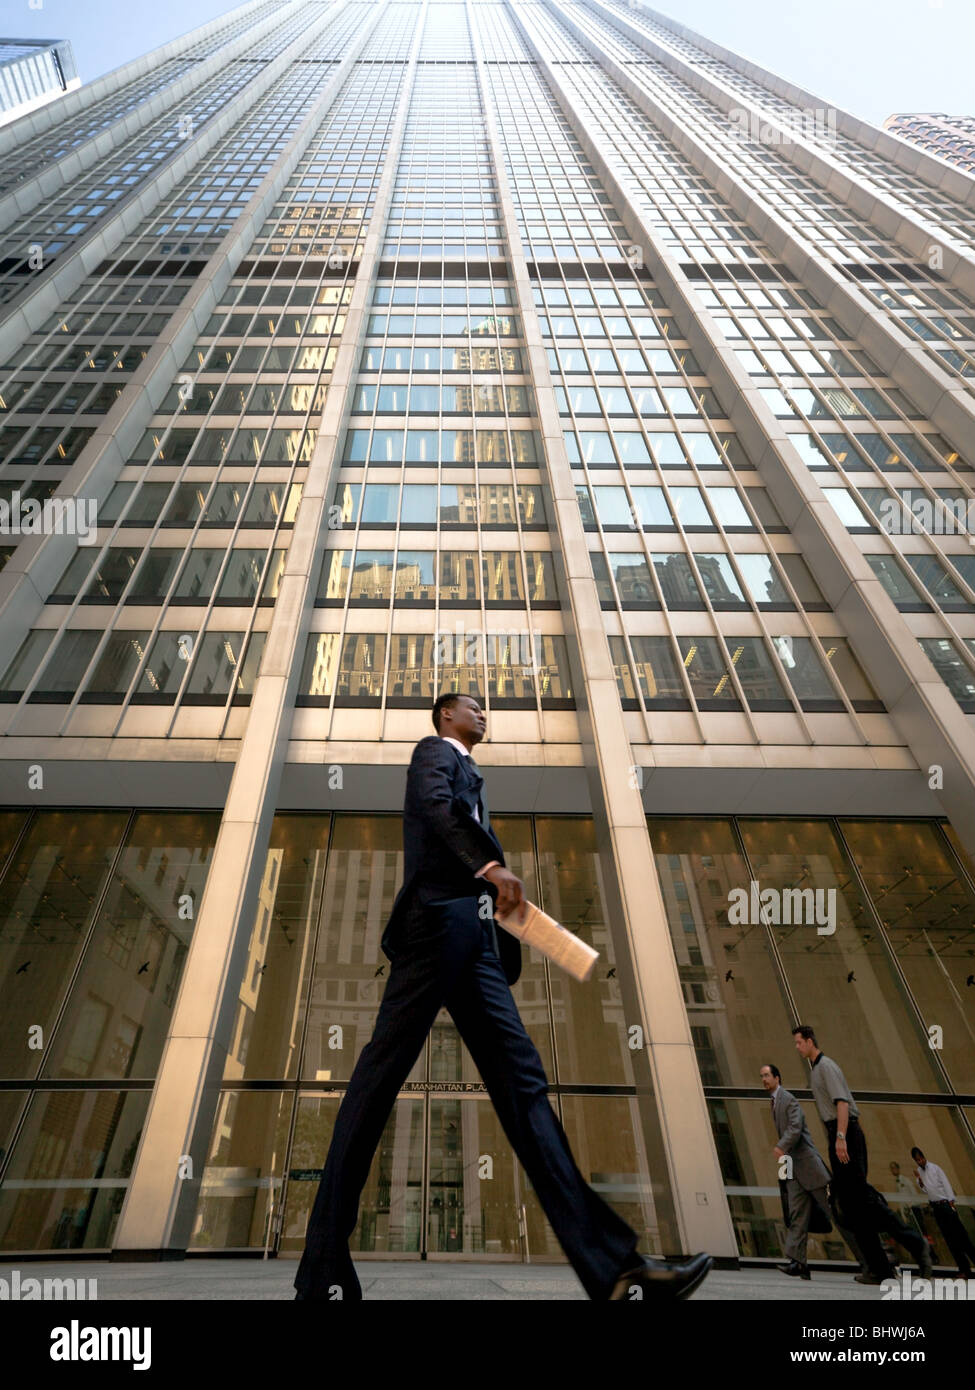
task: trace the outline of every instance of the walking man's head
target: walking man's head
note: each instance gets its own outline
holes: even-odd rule
[[[911,1150],[911,1155],[921,1168],[925,1167],[927,1161],[923,1152],[917,1147],[913,1147]]]
[[[820,1051],[813,1028],[807,1025],[798,1025],[792,1031],[795,1041],[796,1049],[800,1056],[808,1060],[814,1060]]]
[[[892,1175],[896,1180],[900,1175],[900,1165],[895,1161],[891,1161],[889,1164],[889,1169]]]
[[[766,1063],[760,1069],[760,1077],[765,1090],[773,1094],[780,1083],[780,1071],[774,1064]]]
[[[456,738],[469,750],[483,739],[486,731],[486,718],[478,701],[473,697],[455,692],[447,692],[438,697],[433,707],[432,716],[435,727],[440,736]]]

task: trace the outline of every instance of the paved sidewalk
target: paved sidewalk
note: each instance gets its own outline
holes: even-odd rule
[[[18,1270],[21,1289],[26,1279],[97,1279],[97,1301],[136,1300],[146,1301],[293,1300],[297,1260],[199,1259],[166,1263],[119,1263],[107,1261],[15,1262],[0,1264],[0,1276],[10,1289],[12,1272]],[[396,1262],[360,1261],[355,1264],[366,1301],[507,1300],[588,1300],[577,1278],[568,1265],[526,1265],[518,1263]],[[790,1278],[771,1268],[713,1271],[692,1297],[693,1301],[807,1301],[878,1302],[883,1291],[878,1287],[857,1285],[852,1271],[815,1273],[808,1282]]]

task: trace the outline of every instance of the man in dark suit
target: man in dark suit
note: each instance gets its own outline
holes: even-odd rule
[[[777,1267],[788,1275],[808,1280],[811,1276],[806,1259],[807,1237],[815,1206],[828,1221],[828,1188],[830,1173],[815,1147],[798,1099],[781,1085],[780,1071],[775,1065],[767,1063],[759,1069],[763,1085],[771,1097],[772,1116],[778,1140],[773,1152],[776,1159],[789,1158],[789,1176],[785,1179],[789,1216],[789,1225],[784,1247],[789,1263]]]
[[[405,872],[381,945],[393,964],[371,1039],[362,1050],[343,1098],[307,1231],[305,1248],[295,1280],[298,1298],[306,1301],[359,1300],[363,1296],[347,1244],[357,1222],[359,1200],[384,1125],[441,1007],[447,1008],[481,1075],[503,1127],[560,1242],[590,1298],[607,1301],[685,1297],[703,1280],[713,1261],[705,1254],[674,1262],[645,1259],[637,1253],[638,1235],[585,1183],[547,1096],[548,1083],[540,1058],[523,1025],[509,987],[521,973],[521,944],[494,923],[493,911],[524,913],[524,883],[505,867],[503,849],[491,828],[483,781],[470,752],[485,736],[486,720],[476,699],[452,693],[439,696],[432,712],[437,734],[418,741],[408,772],[404,811]]]

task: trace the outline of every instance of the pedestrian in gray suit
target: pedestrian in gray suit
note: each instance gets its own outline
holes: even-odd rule
[[[778,1141],[773,1151],[776,1159],[788,1158],[787,1195],[790,1221],[783,1249],[790,1263],[777,1267],[785,1274],[808,1280],[811,1276],[806,1260],[807,1238],[815,1205],[828,1217],[828,1188],[830,1173],[816,1149],[798,1100],[781,1085],[780,1072],[774,1064],[766,1063],[759,1069],[763,1085],[771,1097],[771,1108]]]

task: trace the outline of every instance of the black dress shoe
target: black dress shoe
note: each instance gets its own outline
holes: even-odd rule
[[[644,1258],[639,1265],[619,1275],[609,1296],[610,1301],[668,1300],[686,1298],[699,1286],[712,1267],[713,1259],[705,1253],[700,1253],[688,1259],[670,1262]],[[640,1295],[634,1296],[630,1291],[639,1287]]]
[[[808,1265],[793,1260],[785,1265],[778,1265],[777,1268],[782,1272],[787,1275],[795,1277],[799,1277],[806,1280],[810,1280],[811,1276]]]

